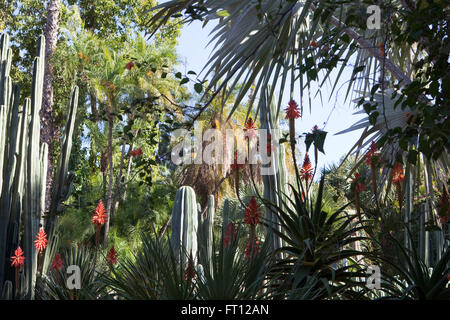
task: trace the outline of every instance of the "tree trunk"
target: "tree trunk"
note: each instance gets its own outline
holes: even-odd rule
[[[109,178],[108,184],[107,201],[107,206],[106,210],[107,220],[105,224],[104,237],[104,246],[107,247],[107,238],[109,230],[112,202],[113,180],[114,176],[113,175],[113,137],[112,133],[113,127],[113,116],[107,109],[108,127],[108,152]]]
[[[53,83],[54,75],[53,66],[50,61],[51,58],[56,48],[59,25],[60,5],[60,0],[49,0],[47,6],[47,18],[44,33],[46,43],[45,44],[45,71],[43,83],[43,97],[41,113],[41,143],[47,143],[48,147],[48,166],[46,188],[45,212],[48,212],[50,206],[53,182],[53,143],[54,133],[53,106]]]
[[[117,176],[115,185],[114,190],[111,213],[111,218],[113,217],[115,212],[118,207],[119,201],[120,192],[122,188],[122,181],[121,183],[123,173],[124,163],[125,152],[126,142],[126,135],[123,139],[120,163],[118,176]]]

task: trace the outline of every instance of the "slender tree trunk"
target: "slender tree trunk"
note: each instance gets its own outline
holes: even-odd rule
[[[127,166],[127,169],[125,177],[125,182],[123,192],[121,197],[122,201],[125,201],[126,197],[127,189],[129,178],[131,171],[131,167],[133,159],[134,158],[130,157],[129,158]],[[139,129],[137,129],[134,135],[134,138],[133,140],[130,145],[130,150],[133,150],[134,146],[134,140],[137,136],[139,132]]]
[[[113,180],[114,176],[113,173],[113,137],[112,133],[113,127],[113,116],[107,109],[108,127],[108,154],[109,176],[108,186],[107,199],[107,206],[106,210],[107,220],[105,224],[104,237],[104,246],[107,247],[107,238],[109,230],[112,202]]]
[[[47,18],[44,32],[45,40],[45,71],[43,83],[43,97],[41,113],[41,142],[48,144],[48,166],[46,188],[45,212],[48,212],[50,206],[53,183],[53,140],[55,135],[53,113],[53,83],[54,75],[53,66],[50,61],[53,54],[56,49],[57,39],[59,26],[60,4],[60,0],[49,0],[47,4]]]
[[[122,179],[124,163],[125,152],[126,142],[126,137],[124,137],[123,140],[122,146],[120,163],[118,176],[117,176],[115,185],[114,190],[112,205],[111,214],[111,219],[114,215],[114,214],[118,207],[119,202],[119,198],[122,185],[121,181]]]

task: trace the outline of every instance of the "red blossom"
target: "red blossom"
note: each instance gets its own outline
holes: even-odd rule
[[[13,256],[10,259],[12,263],[11,264],[12,267],[14,267],[18,268],[24,265],[25,257],[23,256],[23,252],[20,246],[19,246],[15,251]]]
[[[448,195],[446,190],[444,186],[443,189],[439,206],[439,218],[442,224],[447,223],[450,221],[450,205]]]
[[[233,170],[237,170],[243,167],[243,164],[239,164],[237,161],[238,154],[237,153],[237,149],[234,153],[234,160],[232,165],[231,163],[231,169]]]
[[[127,70],[131,70],[134,65],[135,65],[133,61],[130,61],[130,62],[126,64],[126,68]]]
[[[272,143],[272,135],[270,134],[267,135],[267,140],[266,151],[269,156],[271,155],[272,149],[275,146]]]
[[[310,161],[308,153],[306,152],[304,160],[300,174],[302,180],[306,180],[307,181],[312,180],[313,176],[313,168]]]
[[[195,278],[196,274],[193,257],[192,252],[191,250],[189,260],[188,259],[188,264],[186,268],[184,277],[186,282],[190,282]]]
[[[106,217],[104,205],[103,204],[101,200],[98,205],[92,218],[92,223],[98,226],[105,224],[106,220],[107,217]]]
[[[140,148],[133,150],[132,150],[129,152],[130,156],[135,157],[139,156],[143,154],[142,148],[140,146]]]
[[[108,253],[106,257],[108,264],[113,265],[117,264],[118,255],[116,251],[115,250],[114,246],[112,246]]]
[[[297,104],[294,100],[292,100],[288,103],[288,107],[285,109],[286,113],[286,119],[296,119],[300,117],[301,117],[300,111]]]
[[[366,189],[365,185],[359,182],[357,182],[355,186],[355,193],[359,193],[366,190]]]
[[[260,253],[261,253],[261,249],[259,247],[259,242],[257,238],[255,236],[253,239],[253,242],[251,238],[247,243],[246,248],[244,253],[245,257],[246,258],[250,257],[250,256],[252,252],[254,257],[255,256]]]
[[[244,128],[244,132],[248,132],[245,137],[245,140],[248,140],[249,136],[252,140],[256,135],[256,131],[257,127],[256,128],[255,123],[251,117],[250,117],[245,124]]]
[[[259,212],[259,207],[254,197],[252,197],[246,209],[245,208],[245,213],[244,224],[247,224],[253,226],[259,224],[260,224],[260,220],[261,212]]]
[[[233,241],[234,240],[237,233],[236,227],[235,226],[233,222],[230,222],[226,228],[225,232],[224,241],[224,247],[228,247]]]
[[[34,245],[35,247],[39,252],[41,254],[43,250],[47,247],[48,239],[47,241],[47,236],[42,227],[36,236],[36,240],[34,241]]]
[[[64,265],[64,261],[62,259],[60,254],[56,254],[52,263],[51,268],[51,269],[55,269],[60,270],[62,269]]]
[[[385,48],[384,43],[380,43],[379,48],[380,55],[383,57],[386,56]]]
[[[395,184],[400,183],[404,181],[403,167],[401,163],[397,162],[398,163],[395,163],[394,167],[391,173],[392,177],[392,182]]]
[[[318,46],[317,42],[313,41],[311,41],[310,46],[314,48],[316,48]]]
[[[378,149],[376,144],[373,140],[368,151],[365,155],[365,161],[367,165],[371,166],[373,164],[371,163],[376,164],[378,159]]]

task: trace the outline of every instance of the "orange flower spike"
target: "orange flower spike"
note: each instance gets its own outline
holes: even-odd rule
[[[394,167],[391,174],[393,178],[392,181],[394,183],[399,183],[403,182],[405,177],[403,173],[403,168],[402,164],[397,162],[394,166]]]
[[[191,250],[190,254],[187,267],[186,268],[184,277],[186,282],[190,283],[195,277],[196,273],[194,265],[193,255]]]
[[[304,180],[308,181],[312,180],[313,176],[312,177],[313,172],[313,168],[310,161],[309,157],[308,152],[306,152],[304,160],[301,171],[300,170],[301,179]]]
[[[99,226],[103,225],[106,221],[106,217],[104,205],[103,204],[101,200],[98,205],[92,218],[92,223]]]
[[[15,251],[13,256],[10,259],[12,263],[11,264],[12,267],[19,268],[19,267],[24,266],[25,257],[23,256],[23,252],[20,246],[15,250]]]
[[[387,56],[386,55],[384,43],[380,43],[379,48],[380,55],[383,57]]]
[[[259,212],[259,207],[254,197],[252,197],[246,209],[245,208],[245,213],[244,224],[247,224],[251,226],[254,226],[261,223],[260,222],[261,212]]]
[[[235,238],[237,231],[233,222],[230,222],[226,228],[224,238],[224,247],[227,247],[232,243]]]
[[[108,253],[106,257],[108,264],[113,265],[117,264],[118,254],[115,250],[114,246],[112,246]]]
[[[448,195],[446,190],[444,186],[443,189],[442,194],[439,206],[439,218],[442,224],[447,223],[450,221],[450,205]]]
[[[246,132],[248,131],[248,133],[245,137],[245,140],[248,140],[249,136],[252,140],[256,135],[256,131],[257,127],[256,128],[255,123],[251,117],[250,117],[245,124],[243,131]]]
[[[39,254],[42,254],[43,250],[46,248],[48,243],[47,236],[42,227],[36,236],[36,240],[34,242],[35,249],[39,251]]]
[[[64,264],[64,263],[63,259],[62,259],[60,254],[56,254],[53,260],[51,267],[51,269],[55,269],[60,270],[63,268]]]
[[[288,103],[288,107],[285,109],[286,113],[286,119],[290,119],[288,120],[295,119],[301,117],[300,111],[298,107],[298,104],[293,100],[292,100]]]
[[[391,173],[392,177],[392,181],[396,188],[397,198],[399,203],[399,207],[401,211],[402,209],[402,199],[403,201],[402,194],[402,188],[401,183],[404,181],[405,177],[403,173],[403,168],[402,164],[397,162],[398,163],[395,163],[394,167]]]
[[[259,246],[259,242],[257,238],[255,236],[253,239],[249,239],[249,240],[247,243],[246,248],[244,252],[245,258],[249,258],[251,256],[253,257],[262,252]]]
[[[301,117],[300,111],[297,104],[294,100],[292,100],[288,103],[288,107],[285,109],[286,113],[286,117],[289,121],[289,127],[290,139],[291,147],[294,153],[295,137],[295,119]]]

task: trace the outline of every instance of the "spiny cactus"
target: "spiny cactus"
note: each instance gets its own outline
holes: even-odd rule
[[[196,261],[198,244],[197,241],[198,219],[198,212],[195,192],[190,186],[183,186],[178,189],[172,212],[172,219],[171,226],[172,230],[171,241],[171,245],[177,258],[181,257],[181,265],[183,268],[187,266],[188,256],[192,253],[195,262]]]
[[[19,105],[20,89],[17,85],[13,85],[9,74],[11,67],[12,52],[8,45],[8,38],[7,34],[2,34],[0,40],[0,254],[0,293],[9,288],[11,282],[15,297],[33,299],[37,272],[37,252],[34,247],[35,236],[43,225],[48,223],[48,229],[52,231],[49,241],[52,241],[55,223],[49,223],[44,217],[45,186],[47,173],[48,146],[40,143],[40,112],[42,101],[45,41],[43,35],[38,42],[37,56],[34,61],[31,97],[24,100],[24,106]],[[72,97],[69,115],[64,138],[54,195],[52,200],[59,205],[54,206],[55,215],[60,212],[61,202],[67,198],[71,188],[69,181],[74,177],[67,173],[78,98],[78,90],[75,86]],[[24,270],[20,275],[20,284],[16,283],[15,271],[11,266],[9,259],[19,245],[23,246],[25,259]]]

